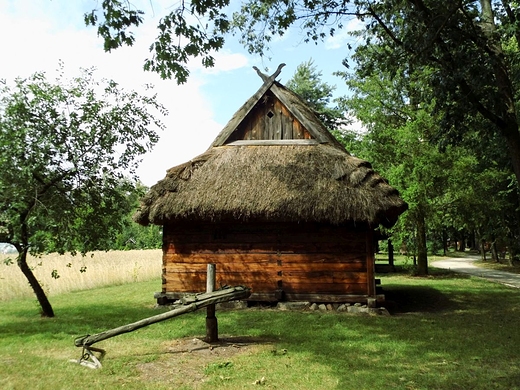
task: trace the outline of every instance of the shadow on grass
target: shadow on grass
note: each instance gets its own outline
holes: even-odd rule
[[[434,288],[426,286],[401,286],[395,285],[382,288],[386,299],[385,306],[392,314],[426,312],[433,313],[451,311],[460,309],[460,303],[453,301],[445,294]]]
[[[396,388],[477,389],[488,389],[491,382],[494,389],[505,389],[518,388],[520,369],[511,362],[520,360],[520,351],[509,347],[520,343],[520,336],[516,325],[520,318],[520,310],[515,309],[520,293],[481,284],[475,288],[465,291],[456,286],[444,293],[427,286],[391,286],[386,293],[398,304],[397,313],[416,313],[420,315],[365,316],[319,312],[278,313],[265,317],[260,313],[250,312],[234,318],[238,329],[256,332],[263,332],[266,337],[279,338],[277,348],[287,348],[287,359],[280,357],[280,365],[292,363],[288,360],[292,356],[311,356],[314,364],[329,366],[331,375],[337,378],[337,389],[369,388],[378,389]]]
[[[82,336],[88,334],[94,334],[123,325],[138,321],[145,318],[159,314],[166,310],[156,310],[151,308],[141,307],[134,307],[126,305],[114,304],[84,305],[79,304],[75,307],[65,308],[60,308],[55,318],[44,318],[35,316],[35,310],[32,306],[26,309],[18,309],[16,317],[11,318],[5,318],[0,324],[0,333],[4,340],[12,336],[16,338],[22,334],[27,337],[37,335],[42,338],[47,337],[54,337],[58,335]]]
[[[520,361],[520,349],[511,347],[520,345],[520,332],[518,332],[520,291],[481,281],[475,281],[451,273],[446,275],[423,278],[384,277],[383,288],[388,300],[395,303],[394,316],[365,316],[323,312],[284,312],[270,309],[258,310],[217,311],[220,330],[229,338],[228,343],[274,343],[274,351],[251,357],[253,363],[243,362],[255,369],[257,362],[265,364],[267,373],[279,373],[279,366],[296,383],[284,388],[310,388],[306,381],[307,375],[314,375],[309,370],[327,368],[315,375],[330,375],[337,379],[336,389],[368,388],[373,389],[405,388],[440,389],[507,389],[518,388],[520,373],[515,362]],[[161,313],[150,307],[151,300],[142,299],[143,292],[130,296],[126,287],[103,294],[87,303],[83,294],[68,294],[56,307],[58,315],[55,319],[40,319],[34,315],[34,305],[12,306],[13,314],[7,313],[0,322],[1,342],[17,344],[16,352],[38,340],[42,346],[57,341],[74,351],[72,341],[78,336],[96,333]],[[121,341],[120,345],[133,343],[146,344],[146,337],[161,340],[172,340],[183,337],[198,337],[204,334],[204,316],[201,311],[180,316],[176,319],[151,326],[157,330],[147,333],[135,332],[130,340]],[[273,383],[283,388],[283,379]],[[130,348],[125,354],[133,356]],[[116,365],[122,362],[112,358]]]

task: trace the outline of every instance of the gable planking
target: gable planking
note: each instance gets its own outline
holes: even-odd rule
[[[268,91],[249,113],[230,136],[225,143],[228,143],[239,140],[282,140],[309,139],[313,138],[309,132],[282,102],[272,93]]]

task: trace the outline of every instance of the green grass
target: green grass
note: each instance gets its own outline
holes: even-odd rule
[[[518,274],[520,274],[520,263],[517,261],[515,261],[513,266],[509,265],[508,260],[502,260],[498,263],[492,260],[488,257],[487,261],[478,260],[474,264],[480,267],[496,270],[508,272]]]
[[[369,316],[322,312],[296,312],[256,309],[217,312],[221,337],[240,338],[259,344],[245,353],[222,357],[217,355],[209,361],[197,361],[195,353],[171,353],[167,347],[168,343],[183,338],[201,337],[205,335],[205,315],[203,311],[186,315],[95,344],[108,351],[101,370],[93,370],[70,363],[69,359],[79,359],[80,349],[74,346],[74,339],[81,335],[92,334],[157,314],[158,310],[154,309],[153,294],[161,286],[158,280],[58,295],[52,298],[57,317],[52,319],[38,318],[36,304],[31,298],[0,303],[0,389],[192,389],[246,389],[260,386],[277,389],[520,389],[520,333],[517,328],[520,321],[520,291],[477,279],[444,272],[434,272],[434,276],[420,278],[403,275],[380,275],[392,316]],[[176,383],[173,374],[177,369],[191,367],[184,375],[203,378],[193,382]],[[160,371],[143,376],[142,367],[157,367]]]

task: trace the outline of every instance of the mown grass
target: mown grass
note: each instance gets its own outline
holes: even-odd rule
[[[475,263],[477,266],[490,269],[508,272],[518,274],[520,274],[520,263],[517,261],[514,262],[514,265],[510,265],[507,260],[502,260],[502,262],[496,262],[488,258],[486,261],[478,260]]]
[[[58,317],[51,319],[37,317],[33,299],[19,299],[0,303],[0,389],[178,389],[246,389],[260,386],[278,389],[520,389],[520,333],[517,326],[520,322],[519,291],[477,279],[439,271],[432,276],[420,278],[403,275],[380,275],[392,316],[369,316],[324,312],[292,312],[267,309],[250,309],[231,311],[217,310],[220,335],[262,340],[260,348],[222,360],[218,357],[201,367],[194,365],[186,375],[198,374],[203,379],[192,383],[176,383],[167,371],[156,376],[143,376],[141,368],[145,364],[161,364],[169,370],[186,365],[190,355],[169,353],[165,346],[169,341],[185,337],[201,337],[205,335],[205,312],[192,313],[96,344],[108,352],[101,370],[91,370],[67,361],[79,358],[80,350],[72,343],[77,336],[95,333],[159,313],[153,306],[153,293],[160,288],[160,280],[149,281],[62,294],[52,299]]]

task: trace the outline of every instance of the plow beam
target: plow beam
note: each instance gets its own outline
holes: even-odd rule
[[[74,343],[76,347],[83,347],[82,359],[73,361],[92,368],[100,368],[101,364],[92,351],[101,353],[102,357],[106,351],[101,349],[92,347],[92,345],[98,342],[145,327],[149,325],[195,311],[201,308],[223,302],[248,298],[251,293],[249,288],[241,286],[225,287],[213,292],[188,295],[175,302],[173,309],[161,314],[157,315],[135,322],[92,335],[87,335],[76,338]]]

